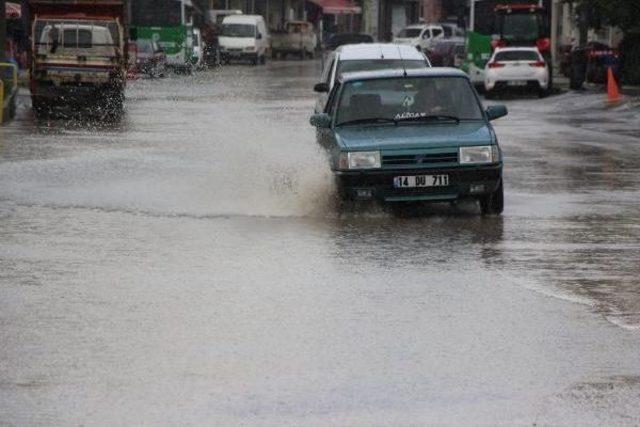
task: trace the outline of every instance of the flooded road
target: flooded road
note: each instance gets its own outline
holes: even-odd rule
[[[429,207],[418,215],[397,215],[378,208],[338,209],[326,160],[307,121],[315,103],[310,89],[318,75],[319,62],[271,62],[265,67],[233,66],[192,76],[133,82],[128,89],[126,118],[114,125],[57,121],[37,124],[25,107],[15,122],[0,131],[0,424],[14,425],[432,425],[636,425],[640,423],[640,145],[637,108],[602,109],[601,96],[568,94],[546,99],[505,100],[511,115],[495,123],[506,157],[505,177],[506,207],[503,217],[479,217],[476,205]]]

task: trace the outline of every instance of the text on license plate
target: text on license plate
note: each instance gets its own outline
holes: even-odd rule
[[[449,186],[449,176],[445,174],[441,174],[439,175],[429,175],[407,176],[400,176],[394,177],[394,188],[406,188],[427,187]]]
[[[527,84],[527,82],[525,81],[519,81],[515,80],[517,81],[508,81],[507,84],[509,86],[526,86]]]

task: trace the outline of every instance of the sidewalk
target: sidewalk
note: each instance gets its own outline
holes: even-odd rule
[[[563,91],[570,91],[569,84],[569,78],[559,74],[555,74],[553,78],[555,87]],[[620,89],[620,93],[626,96],[633,97],[640,97],[640,86],[628,85],[623,85]],[[599,92],[606,93],[606,85],[589,83],[585,82],[583,86],[585,90],[592,92]]]

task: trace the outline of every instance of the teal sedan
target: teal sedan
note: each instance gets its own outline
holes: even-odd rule
[[[449,202],[467,198],[478,199],[483,214],[501,214],[504,206],[502,169],[503,158],[491,121],[508,114],[505,106],[490,106],[485,111],[467,75],[456,69],[435,68],[418,70],[391,70],[345,74],[331,92],[324,112],[312,115],[310,123],[317,128],[318,142],[329,151],[331,167],[336,179],[340,196],[345,199],[364,200],[376,199],[385,202]]]

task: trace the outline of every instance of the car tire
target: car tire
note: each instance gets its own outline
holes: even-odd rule
[[[495,99],[495,93],[492,91],[486,90],[485,88],[484,95],[484,96],[486,100],[490,100]]]
[[[38,97],[32,97],[32,108],[33,112],[37,119],[38,118],[42,118],[46,116],[49,111],[49,107],[46,102]]]
[[[251,59],[251,64],[255,66],[258,65],[259,61],[259,58],[257,54],[256,55],[255,57]]]
[[[479,200],[480,207],[482,215],[499,215],[503,213],[504,207],[504,197],[503,184],[502,180],[501,180],[497,190],[494,192],[487,195],[482,196]]]

